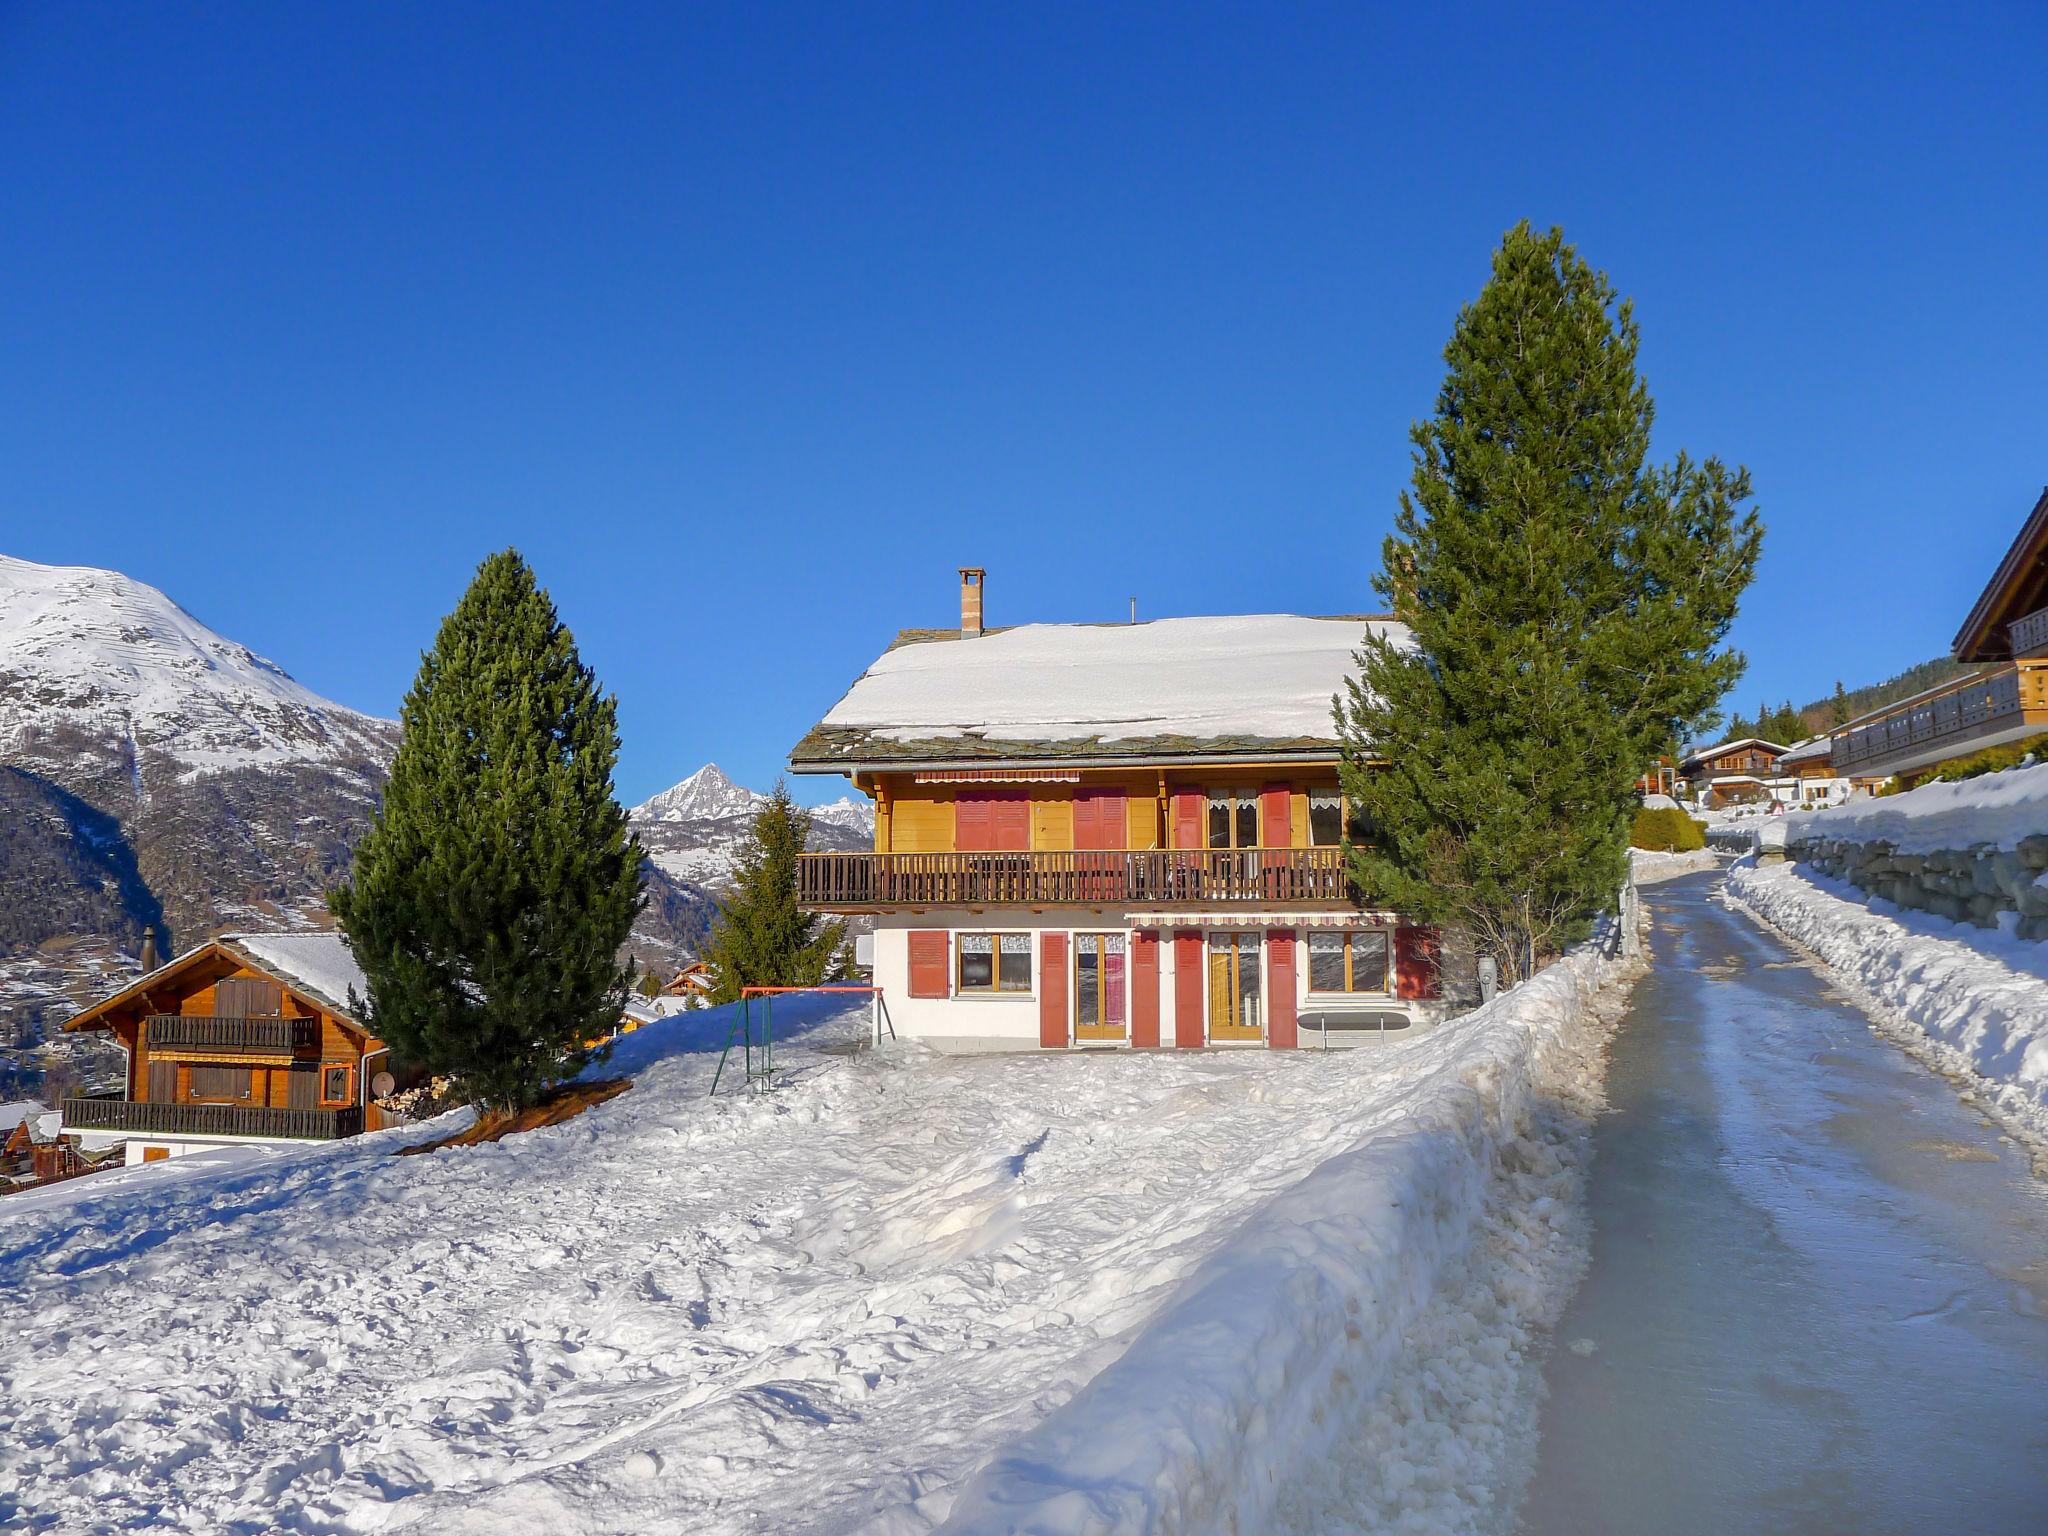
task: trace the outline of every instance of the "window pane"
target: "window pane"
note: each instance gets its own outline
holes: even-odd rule
[[[330,1103],[346,1101],[347,1095],[347,1082],[348,1074],[345,1068],[328,1069],[325,1075],[326,1079],[324,1097]]]
[[[1317,992],[1334,992],[1343,990],[1345,985],[1344,956],[1344,935],[1331,932],[1311,932],[1308,937],[1310,990]]]
[[[1386,987],[1387,963],[1387,935],[1382,931],[1369,931],[1351,934],[1352,958],[1351,990],[1359,992],[1383,992]]]
[[[1098,959],[1094,942],[1085,936],[1077,941],[1076,958],[1076,1026],[1089,1027],[1099,1024]]]
[[[1237,839],[1236,846],[1240,848],[1250,848],[1258,846],[1257,816],[1257,798],[1249,793],[1245,793],[1236,802]]]
[[[1230,842],[1232,802],[1228,795],[1211,791],[1208,797],[1208,846],[1212,848],[1227,848],[1231,846]]]
[[[994,940],[990,934],[962,934],[959,940],[959,987],[964,990],[993,988],[994,983]]]
[[[1315,846],[1336,846],[1342,841],[1342,802],[1340,794],[1334,791],[1312,791],[1309,798],[1310,842]]]
[[[1029,991],[1032,983],[1031,940],[1029,935],[1012,934],[1001,936],[1000,971],[1000,990]]]

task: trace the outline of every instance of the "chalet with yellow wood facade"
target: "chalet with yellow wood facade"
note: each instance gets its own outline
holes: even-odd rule
[[[905,631],[791,753],[792,772],[845,775],[876,804],[873,851],[803,855],[798,893],[809,909],[872,917],[875,973],[897,1030],[943,1049],[1192,1048],[1346,1043],[1427,1022],[1443,1008],[1437,935],[1357,902],[1344,869],[1345,807],[1331,709],[1369,629],[1405,641],[1406,630],[1385,618],[1260,615],[1167,619],[1140,624],[983,627],[981,571],[963,570],[961,628]]]
[[[126,1090],[121,1098],[68,1098],[62,1104],[64,1133],[78,1135],[86,1148],[124,1140],[129,1163],[153,1161],[218,1146],[258,1142],[328,1140],[383,1126],[376,1100],[397,1086],[389,1050],[356,1015],[348,998],[367,994],[367,986],[342,936],[329,933],[227,935],[195,948],[65,1023],[65,1031],[102,1031],[120,1046],[126,1059]]]

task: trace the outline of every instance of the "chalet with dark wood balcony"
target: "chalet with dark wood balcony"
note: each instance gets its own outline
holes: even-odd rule
[[[368,990],[343,937],[334,933],[282,935],[231,934],[197,947],[65,1023],[66,1031],[103,1031],[119,1044],[127,1058],[126,1091],[120,1098],[70,1098],[62,1103],[63,1129],[88,1145],[125,1141],[129,1163],[159,1160],[214,1146],[260,1141],[329,1140],[382,1125],[375,1099],[394,1085],[397,1068],[349,999]]]
[[[1438,1011],[1441,993],[1436,935],[1361,902],[1346,873],[1344,840],[1358,837],[1340,788],[1332,701],[1355,670],[1354,654],[1372,630],[1407,644],[1405,628],[1381,616],[1229,615],[1110,625],[987,626],[983,570],[963,569],[959,629],[905,631],[791,753],[793,773],[845,775],[876,804],[874,850],[802,856],[799,898],[811,909],[868,916],[875,926],[875,974],[898,1030],[944,1049],[1195,1048],[1226,1043],[1284,1048],[1406,1028]]]

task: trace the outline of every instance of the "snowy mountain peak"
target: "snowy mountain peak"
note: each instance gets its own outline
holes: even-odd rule
[[[688,821],[750,815],[758,811],[767,797],[734,783],[714,764],[707,764],[679,783],[644,802],[629,813],[633,822]]]
[[[208,628],[158,589],[111,570],[49,566],[0,555],[0,758],[33,763],[43,745],[57,751],[69,731],[128,738],[137,749],[161,750],[189,773],[298,761],[327,761],[386,755],[395,727],[312,694],[275,664]]]

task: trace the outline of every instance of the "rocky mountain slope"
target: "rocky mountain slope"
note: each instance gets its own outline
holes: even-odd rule
[[[37,1068],[24,1053],[76,1006],[133,977],[143,927],[156,926],[161,953],[177,952],[225,928],[326,926],[324,892],[346,874],[352,848],[370,823],[398,737],[398,724],[347,709],[304,688],[276,664],[219,635],[157,589],[109,570],[44,566],[0,555],[0,1088],[32,1089]],[[669,970],[693,952],[715,909],[714,898],[691,882],[650,867],[647,905],[629,947],[638,963]]]
[[[634,829],[655,865],[675,880],[716,891],[730,880],[734,855],[769,796],[736,784],[712,763],[628,812]],[[874,826],[872,805],[864,799],[848,797],[811,809],[812,827],[809,846],[816,851],[856,851],[871,848]]]

